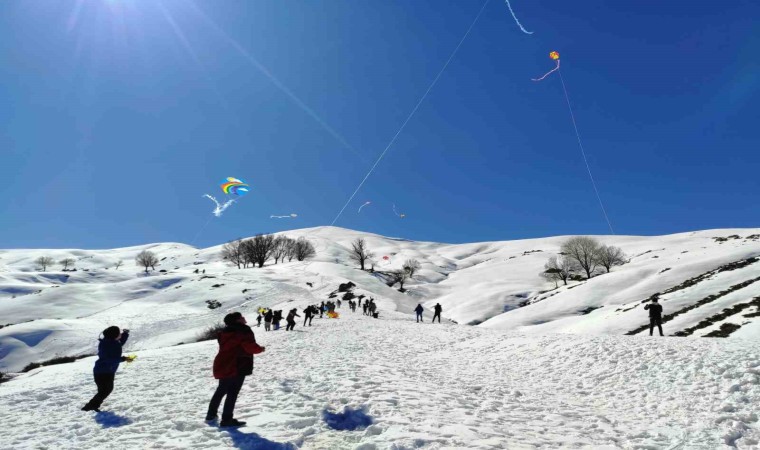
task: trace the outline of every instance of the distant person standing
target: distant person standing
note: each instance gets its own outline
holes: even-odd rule
[[[303,310],[304,314],[304,322],[303,327],[307,326],[307,323],[310,322],[313,317],[312,308],[311,304],[308,307]]]
[[[111,326],[102,331],[103,339],[99,339],[98,352],[98,358],[95,363],[94,370],[94,380],[97,386],[97,394],[81,409],[84,411],[99,411],[101,404],[110,394],[113,391],[114,385],[115,374],[120,363],[127,360],[122,354],[122,348],[128,339],[130,331],[126,329],[122,331],[116,326]]]
[[[438,322],[441,323],[441,318],[442,306],[438,303],[437,303],[434,308],[434,315],[432,321],[434,323],[436,318],[438,318]]]
[[[425,322],[423,320],[423,316],[422,316],[424,309],[421,305],[422,304],[418,304],[416,308],[414,310],[416,314],[417,323],[421,322]]]
[[[649,310],[650,326],[650,336],[653,336],[654,327],[657,326],[659,330],[660,336],[664,336],[662,328],[662,312],[663,308],[658,302],[657,298],[653,299],[651,304],[645,306],[644,309]]]
[[[271,330],[271,326],[273,319],[274,315],[272,310],[268,309],[265,314],[264,316],[265,326],[265,331],[269,331]]]
[[[242,426],[246,423],[233,418],[234,409],[237,397],[244,383],[245,377],[253,373],[253,355],[264,352],[265,348],[257,344],[252,329],[247,326],[245,318],[238,312],[233,312],[224,317],[225,328],[218,334],[219,351],[213,362],[213,373],[215,378],[219,380],[219,384],[209,404],[206,421],[216,420],[218,409],[222,399],[226,396],[222,414],[221,427],[231,427]]]
[[[262,316],[260,312],[257,316],[257,327],[259,327],[261,326]]]

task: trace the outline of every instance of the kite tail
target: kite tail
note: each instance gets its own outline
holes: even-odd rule
[[[533,34],[533,32],[526,30],[519,21],[511,7],[509,0],[505,0],[505,2],[514,20],[518,26],[521,30],[523,32],[527,34]]]
[[[560,69],[560,61],[558,58],[557,63],[557,64],[555,68],[545,74],[541,77],[537,79],[532,79],[532,81],[540,81],[544,79],[549,75],[554,72]]]

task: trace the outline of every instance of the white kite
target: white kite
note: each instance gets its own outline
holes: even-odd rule
[[[235,202],[235,200],[231,199],[222,204],[220,204],[212,195],[206,194],[203,196],[207,198],[214,202],[216,206],[213,212],[212,212],[216,217],[220,217],[225,210]]]
[[[371,201],[368,201],[366,202],[362,205],[360,207],[358,211],[358,213],[360,213],[362,209],[366,206],[371,204]]]
[[[270,218],[285,219],[292,218],[296,218],[299,216],[296,214],[290,214],[288,215],[280,215],[282,216],[275,215],[271,215]]]
[[[402,218],[402,219],[405,218],[406,214],[401,213],[397,212],[395,204],[393,204],[393,211],[397,217]]]

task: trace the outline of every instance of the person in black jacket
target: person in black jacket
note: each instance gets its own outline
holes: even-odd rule
[[[438,303],[437,303],[434,308],[434,315],[432,321],[434,323],[436,318],[438,318],[438,322],[441,323],[441,318],[442,306]]]
[[[84,411],[89,411],[93,410],[98,412],[102,402],[113,392],[115,375],[120,363],[127,360],[122,355],[122,348],[128,339],[130,331],[126,329],[122,331],[116,326],[111,326],[102,331],[103,339],[99,339],[98,352],[98,358],[95,363],[94,370],[94,380],[97,386],[98,392],[82,409]]]
[[[210,401],[206,418],[207,423],[216,420],[218,409],[222,399],[226,397],[223,409],[220,427],[233,427],[245,425],[246,423],[233,418],[234,409],[237,397],[244,383],[245,377],[253,373],[253,355],[258,354],[265,351],[265,347],[256,344],[255,335],[240,312],[234,312],[226,315],[224,319],[225,327],[218,335],[219,350],[213,364],[213,376],[219,380],[217,388]]]
[[[296,323],[295,321],[295,317],[301,317],[301,316],[297,314],[297,309],[293,308],[288,314],[286,318],[287,325],[286,327],[286,331],[290,331],[294,329]]]
[[[662,328],[662,312],[663,308],[658,302],[657,298],[653,299],[651,304],[645,306],[644,309],[649,310],[650,326],[650,335],[652,337],[655,325],[657,326],[659,330],[660,336],[664,336]]]
[[[418,304],[416,308],[414,310],[416,314],[416,319],[418,323],[420,322],[424,322],[423,319],[422,315],[424,310],[420,303]]]
[[[309,305],[303,312],[304,312],[304,326],[307,326],[307,322],[310,327],[315,313],[315,309],[313,305]]]
[[[274,315],[272,310],[268,309],[264,316],[265,326],[265,331],[270,331],[271,327],[271,324],[273,320]]]

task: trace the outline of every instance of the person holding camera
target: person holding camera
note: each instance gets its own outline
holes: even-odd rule
[[[660,336],[664,336],[662,328],[662,315],[663,307],[659,304],[657,299],[653,298],[651,304],[645,306],[644,309],[649,310],[650,326],[650,336],[653,336],[654,327],[657,326],[659,330]]]
[[[128,359],[122,355],[122,349],[129,336],[129,330],[125,328],[122,332],[117,326],[111,326],[102,331],[103,338],[99,339],[98,352],[98,358],[95,363],[94,370],[94,378],[97,388],[97,394],[81,409],[84,411],[99,411],[100,406],[113,390],[115,375],[120,363]]]

